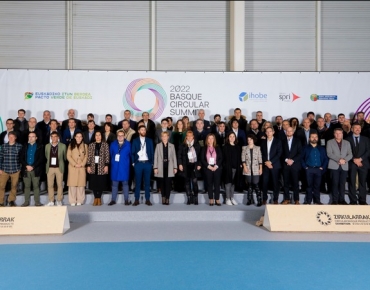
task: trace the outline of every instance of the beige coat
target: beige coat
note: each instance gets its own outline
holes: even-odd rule
[[[156,177],[163,178],[163,144],[162,142],[157,144],[155,151],[154,158],[154,164],[153,168],[158,170],[158,174],[154,176]],[[177,158],[174,145],[170,143],[166,143],[168,144],[168,160],[169,158],[168,165],[168,177],[173,177],[174,175],[174,169],[177,169]]]
[[[244,171],[243,170],[243,175],[246,175],[251,176],[251,171],[255,177],[256,176],[260,175],[259,172],[260,165],[262,162],[262,156],[261,151],[259,146],[254,145],[253,148],[253,156],[250,155],[250,151],[249,146],[243,146],[242,148],[242,152],[241,156],[243,165],[245,163],[247,167],[248,171],[247,175]],[[253,159],[252,168],[251,167],[251,162]]]
[[[68,176],[67,185],[70,186],[77,186],[81,187],[82,186],[86,186],[86,169],[85,167],[87,162],[88,152],[88,148],[86,144],[82,143],[79,148],[75,147],[72,151],[70,145],[69,146],[67,152],[67,159],[69,163],[68,166]],[[78,168],[74,166],[78,164],[82,165],[82,167]]]

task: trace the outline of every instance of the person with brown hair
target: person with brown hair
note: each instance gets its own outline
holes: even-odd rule
[[[88,151],[88,147],[83,141],[83,136],[81,132],[77,132],[79,133],[74,134],[73,138],[69,146],[67,151],[68,169],[68,177],[67,184],[69,188],[68,191],[68,195],[71,206],[80,205],[84,202],[85,197],[86,175],[86,171],[85,166],[87,162]]]
[[[215,202],[217,206],[222,206],[219,200],[220,194],[220,188],[222,168],[222,152],[221,148],[217,146],[216,141],[215,134],[209,133],[206,138],[204,146],[201,153],[201,160],[204,170],[207,183],[209,200],[209,205],[213,206]]]

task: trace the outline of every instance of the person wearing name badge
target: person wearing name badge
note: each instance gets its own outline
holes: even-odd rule
[[[69,203],[73,206],[78,205],[82,205],[85,199],[86,173],[86,168],[85,168],[87,161],[88,149],[87,145],[83,141],[83,137],[82,132],[77,132],[74,136],[67,150],[68,170],[68,181],[67,179],[68,191]]]
[[[54,206],[54,180],[56,180],[57,186],[57,206],[62,206],[63,194],[63,175],[65,170],[66,152],[67,148],[65,144],[59,142],[60,134],[56,131],[51,133],[51,142],[45,145],[46,169],[47,178],[48,194],[49,204],[48,202],[47,206]]]
[[[43,145],[37,142],[37,137],[35,132],[30,132],[28,135],[28,143],[23,146],[21,156],[22,169],[24,185],[24,192],[25,200],[21,207],[26,207],[30,205],[30,199],[31,183],[33,187],[33,189],[35,206],[40,206],[44,205],[40,201],[40,192],[39,183],[40,177],[44,169],[45,162],[44,149]]]
[[[108,168],[110,160],[109,149],[109,145],[103,140],[101,131],[96,131],[92,137],[95,141],[89,144],[88,148],[87,169],[89,184],[89,189],[93,191],[94,199],[93,206],[101,206],[101,200],[102,192],[107,189]]]
[[[129,199],[129,187],[128,183],[129,179],[131,151],[131,146],[129,141],[125,140],[125,133],[123,129],[119,129],[116,133],[117,139],[112,142],[109,149],[111,161],[111,172],[110,176],[112,183],[112,199],[108,205],[111,206],[116,204],[117,197],[118,191],[119,183],[122,182],[122,186],[124,198],[124,205],[129,205],[132,203]]]
[[[205,145],[202,149],[201,156],[201,161],[204,168],[206,181],[207,181],[209,201],[209,205],[212,206],[215,204],[218,206],[222,206],[219,199],[220,195],[220,189],[222,169],[222,152],[221,148],[216,145],[216,139],[214,134],[211,133],[206,136]]]
[[[139,205],[140,191],[140,187],[142,179],[144,179],[145,197],[146,200],[145,205],[151,206],[152,204],[150,200],[150,179],[152,171],[154,160],[154,148],[152,139],[147,137],[146,136],[147,131],[146,127],[141,125],[138,128],[139,137],[132,141],[131,155],[132,165],[134,166],[135,176],[135,200],[133,206]]]
[[[186,137],[183,143],[181,143],[177,152],[179,175],[184,179],[186,195],[187,195],[187,205],[193,204],[198,206],[198,191],[199,193],[198,184],[198,177],[202,174],[200,173],[201,165],[200,156],[201,148],[198,142],[196,142],[194,138],[194,134],[191,130],[186,132]]]
[[[162,142],[157,144],[155,151],[154,158],[154,174],[158,179],[161,190],[162,198],[162,204],[169,205],[169,200],[172,187],[172,179],[177,171],[177,160],[176,153],[174,145],[168,142],[169,136],[169,131],[162,131],[161,136]]]

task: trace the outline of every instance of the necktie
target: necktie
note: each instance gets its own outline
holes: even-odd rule
[[[358,140],[358,137],[355,137],[355,145],[357,148],[359,144]]]

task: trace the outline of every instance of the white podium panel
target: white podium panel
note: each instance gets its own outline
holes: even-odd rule
[[[0,235],[28,235],[51,234],[64,234],[70,227],[68,212],[66,206],[55,206],[53,207],[8,207],[0,209]]]
[[[282,205],[266,205],[263,223],[263,226],[270,231],[291,232],[370,232],[370,206],[350,205]]]

